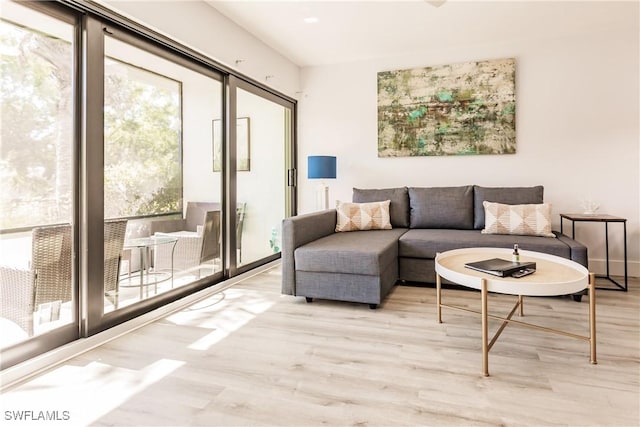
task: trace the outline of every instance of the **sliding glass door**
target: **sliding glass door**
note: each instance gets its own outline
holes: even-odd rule
[[[0,196],[0,336],[1,368],[8,367],[78,338],[90,336],[280,257],[281,219],[294,213],[295,180],[293,146],[295,103],[177,44],[133,23],[105,14],[91,2],[74,4],[83,14],[55,2],[3,2],[0,24],[1,85]]]
[[[29,339],[37,344],[23,347],[23,354],[33,354],[77,337],[77,306],[75,224],[75,145],[76,43],[77,25],[73,16],[43,5],[36,10],[15,3],[3,2],[0,24],[0,44],[2,71],[0,94],[1,111],[0,170],[0,345],[3,366],[18,357],[15,347]]]
[[[145,42],[109,28],[104,37],[104,192],[105,243],[104,302],[105,311],[122,308],[190,284],[221,271],[221,244],[222,182],[217,149],[222,142],[216,133],[222,118],[222,77],[206,70],[197,71],[172,55],[155,53]],[[112,261],[120,255],[120,263]]]
[[[237,208],[236,238],[237,262],[238,268],[272,256],[279,254],[281,242],[281,223],[283,218],[287,216],[287,171],[290,167],[288,153],[292,136],[291,115],[293,106],[263,91],[249,85],[240,83],[236,93],[236,129],[235,184]]]

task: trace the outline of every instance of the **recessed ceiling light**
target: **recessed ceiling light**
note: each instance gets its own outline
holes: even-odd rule
[[[303,19],[304,22],[308,24],[313,24],[319,22],[319,20],[317,17],[313,16],[309,17],[307,17]]]

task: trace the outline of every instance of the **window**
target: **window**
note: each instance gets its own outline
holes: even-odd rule
[[[115,261],[110,270],[105,263],[104,313],[120,310],[187,286],[211,275],[222,276],[222,258],[220,233],[222,209],[222,174],[212,171],[212,120],[222,117],[222,77],[201,67],[193,67],[139,39],[112,28],[104,36],[104,102],[102,111],[104,122],[104,198],[105,240],[110,234],[107,229],[118,231],[116,222],[126,222],[123,242],[118,233],[114,233],[116,250],[113,257],[120,255],[120,269]]]
[[[182,125],[181,108],[181,83],[151,71],[111,58],[105,58],[105,98],[104,102],[105,150],[105,218],[134,217],[182,211],[181,130]],[[116,49],[124,44],[111,39]],[[127,46],[124,52],[130,51],[133,47]]]
[[[37,29],[4,19],[0,21],[1,54],[0,97],[2,121],[0,147],[0,177],[2,189],[0,193],[0,229],[14,229],[46,224],[69,223],[72,216],[73,172],[73,74],[72,43],[73,27],[42,14],[18,12],[19,8],[7,3],[7,15],[25,23],[21,15],[28,15],[38,23]]]
[[[35,352],[41,352],[61,337],[59,343],[78,334],[72,325],[77,322],[76,311],[74,263],[75,148],[75,107],[74,42],[76,29],[70,16],[57,17],[10,2],[2,2],[3,18],[0,22],[0,247],[0,343],[2,367]],[[42,335],[56,336],[41,345],[26,345],[21,355],[14,351],[18,344]]]

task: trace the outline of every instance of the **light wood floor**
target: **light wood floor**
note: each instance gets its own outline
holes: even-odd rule
[[[632,279],[629,292],[597,291],[598,365],[590,365],[588,342],[509,325],[491,351],[488,362],[492,377],[482,378],[479,316],[444,309],[442,325],[435,321],[435,288],[397,286],[378,310],[370,310],[366,305],[320,301],[307,304],[304,299],[280,295],[280,269],[275,267],[202,302],[99,347],[1,395],[4,425],[30,425],[6,420],[6,410],[68,411],[70,420],[48,424],[37,422],[32,425],[161,426],[284,425],[288,426],[505,425],[638,426],[640,422],[640,280]],[[525,298],[525,320],[583,335],[588,334],[588,303],[561,298]],[[443,292],[443,302],[479,307],[478,292],[448,289]],[[513,296],[490,295],[489,309],[504,315],[511,307]],[[491,332],[499,325],[491,321]]]

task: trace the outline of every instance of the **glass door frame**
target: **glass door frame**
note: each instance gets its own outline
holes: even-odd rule
[[[70,323],[58,327],[41,335],[36,335],[1,350],[0,369],[4,369],[24,361],[78,339],[80,335],[79,327],[80,309],[78,262],[79,254],[78,237],[79,223],[78,174],[80,157],[78,153],[79,141],[79,125],[81,121],[81,114],[80,107],[82,103],[80,86],[82,78],[80,79],[82,27],[81,15],[73,11],[54,3],[42,2],[18,2],[19,5],[47,15],[73,26],[74,30],[72,52],[72,74],[73,129],[72,154],[72,177],[73,181],[72,190],[72,291],[71,309],[72,318]]]
[[[268,262],[275,261],[281,257],[281,253],[277,253],[250,263],[238,266],[236,246],[236,221],[235,206],[237,206],[237,166],[237,137],[236,126],[230,126],[237,121],[237,90],[241,89],[252,94],[266,99],[289,110],[287,124],[288,132],[284,133],[288,139],[285,143],[285,170],[283,170],[283,191],[285,191],[285,217],[296,215],[296,192],[297,184],[295,178],[297,168],[296,161],[296,122],[290,119],[297,117],[296,111],[297,103],[282,97],[264,88],[257,86],[251,81],[230,74],[227,78],[227,89],[228,99],[226,103],[227,112],[223,132],[226,136],[228,151],[228,156],[224,157],[226,169],[224,175],[226,202],[226,207],[223,217],[223,246],[227,263],[225,267],[225,273],[230,277],[236,276]]]
[[[225,77],[223,73],[186,59],[181,55],[113,23],[89,15],[85,17],[84,82],[83,92],[85,101],[83,115],[85,119],[82,141],[83,160],[81,175],[82,179],[81,194],[83,216],[80,248],[92,248],[91,251],[81,249],[85,256],[81,258],[81,292],[84,311],[81,321],[81,336],[86,337],[107,329],[205,288],[223,280],[224,276],[222,270],[194,282],[171,290],[162,294],[104,314],[103,287],[95,285],[103,282],[104,269],[103,238],[104,210],[104,118],[103,114],[104,96],[104,68],[105,48],[104,37],[108,36],[149,52],[157,56],[221,82],[224,83]],[[224,92],[220,102],[224,105]]]

